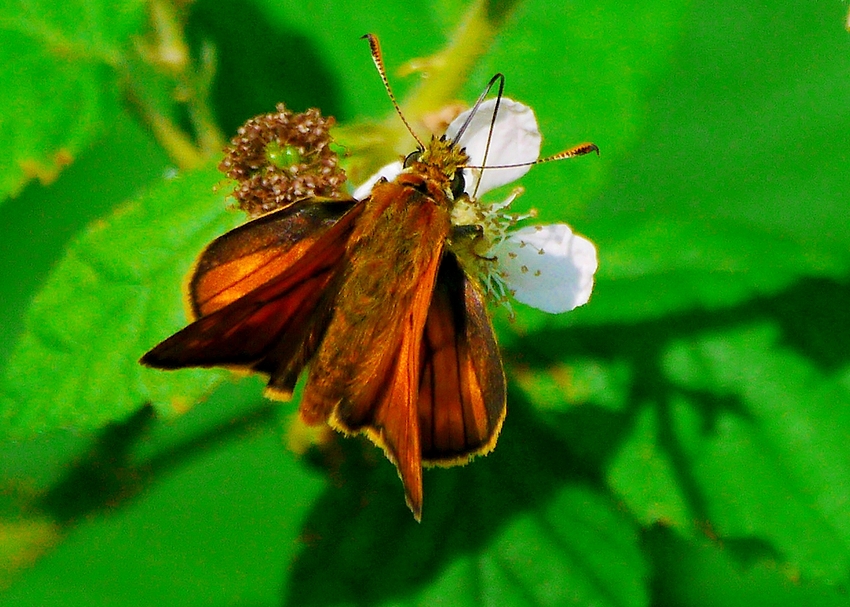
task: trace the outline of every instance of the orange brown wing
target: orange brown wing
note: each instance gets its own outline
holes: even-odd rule
[[[464,274],[453,255],[447,253],[441,265],[423,336],[418,409],[422,458],[425,464],[447,466],[465,463],[473,456],[489,452],[495,445],[506,411],[506,397],[505,378],[498,349],[483,297],[474,281]]]
[[[229,366],[245,368],[270,375],[269,390],[272,396],[288,398],[299,373],[317,346],[328,320],[333,296],[333,278],[345,253],[347,241],[363,206],[356,205],[335,220],[327,209],[305,208],[293,215],[288,208],[257,219],[225,235],[213,243],[202,256],[190,288],[190,296],[197,310],[206,314],[144,355],[141,363],[166,370],[189,367]],[[252,231],[258,231],[259,237],[252,242]],[[239,264],[242,258],[247,260],[245,268]],[[281,231],[274,236],[275,227]]]
[[[283,273],[299,259],[334,224],[354,205],[354,201],[320,201],[309,199],[257,218],[230,231],[215,240],[203,251],[194,267],[189,286],[189,303],[195,318],[207,315],[229,304]]]
[[[368,367],[371,372],[365,373],[358,367],[357,380],[340,391],[326,393],[315,383],[313,367],[301,404],[302,418],[309,423],[316,423],[325,419],[336,429],[346,433],[364,432],[370,440],[383,449],[387,457],[396,467],[404,487],[406,501],[416,519],[420,521],[423,501],[420,438],[418,423],[417,406],[422,336],[441,256],[438,249],[415,282],[403,304],[391,311],[387,307],[387,317],[380,320],[386,324],[387,329],[358,360],[362,363],[366,359],[380,361]],[[344,317],[338,314],[334,321],[340,323]],[[324,343],[320,356],[326,355]]]
[[[414,186],[427,185],[422,177],[408,175],[399,178],[398,182],[377,184],[350,241],[346,266],[332,318],[311,368],[300,409],[302,419],[308,423],[327,421],[338,430],[349,433],[363,432],[384,451],[397,468],[404,486],[407,501],[416,518],[420,518],[422,503],[421,457],[417,409],[422,336],[450,224],[448,204]]]
[[[431,284],[423,284],[417,293],[409,315],[404,319],[401,339],[392,368],[387,378],[374,410],[374,415],[366,430],[367,436],[376,444],[383,448],[388,458],[395,464],[404,487],[406,502],[417,521],[421,520],[423,500],[421,449],[417,412],[417,386],[419,379],[422,332],[430,298]]]

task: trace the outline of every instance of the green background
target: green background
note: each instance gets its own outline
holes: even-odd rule
[[[228,138],[242,122],[282,101],[295,110],[316,106],[353,134],[391,112],[361,34],[378,33],[397,96],[408,99],[420,77],[398,75],[405,62],[445,50],[474,6],[455,2],[381,2],[197,1],[177,11],[193,62],[169,72],[141,49],[170,23],[152,25],[157,3],[12,1],[0,8],[0,307],[0,603],[12,605],[730,605],[847,605],[850,570],[850,203],[850,44],[846,3],[797,0],[787,3],[651,0],[635,8],[611,1],[481,3],[490,35],[479,48],[455,47],[448,58],[472,64],[454,74],[455,96],[470,103],[495,71],[507,75],[507,94],[535,108],[548,154],[591,139],[603,154],[533,168],[517,209],[538,208],[540,221],[566,221],[598,246],[600,265],[592,301],[569,315],[549,316],[516,303],[513,323],[503,309],[493,309],[509,380],[509,413],[496,451],[462,468],[426,471],[423,523],[412,521],[392,466],[365,440],[341,439],[298,456],[290,423],[296,405],[264,401],[261,380],[202,370],[162,373],[137,366],[140,354],[185,323],[179,285],[204,244],[242,220],[228,205],[203,128],[195,132],[196,168],[159,138],[147,107],[191,134],[198,106],[175,101],[182,92],[209,93],[209,118]],[[215,76],[205,80],[203,50],[214,49]]]

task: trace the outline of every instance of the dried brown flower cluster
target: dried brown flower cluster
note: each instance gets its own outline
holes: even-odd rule
[[[346,179],[345,172],[339,167],[337,154],[331,149],[330,127],[335,123],[333,117],[323,118],[318,110],[314,108],[302,113],[293,113],[278,103],[277,112],[254,117],[239,128],[237,135],[225,149],[225,157],[218,168],[239,183],[233,193],[240,208],[253,218],[308,197],[340,198],[345,196],[343,185]]]

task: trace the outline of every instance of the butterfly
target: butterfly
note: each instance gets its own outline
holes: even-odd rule
[[[487,292],[493,283],[510,284],[489,270],[497,260],[488,254],[487,235],[493,224],[476,204],[475,191],[490,187],[487,154],[501,158],[495,137],[502,107],[526,118],[527,107],[502,97],[503,76],[495,76],[471,110],[458,117],[443,137],[434,137],[355,192],[352,198],[337,199],[309,197],[258,217],[216,239],[201,254],[189,282],[189,299],[195,320],[142,356],[142,364],[163,369],[224,366],[268,375],[267,396],[288,401],[299,377],[306,369],[307,377],[299,412],[307,424],[325,423],[346,434],[365,434],[397,468],[410,511],[420,521],[423,502],[422,467],[459,465],[494,448],[506,414],[506,380],[494,332],[487,309]],[[522,162],[500,165],[508,179],[537,161],[540,135]],[[367,34],[373,58],[394,106],[407,126],[387,82],[377,38]],[[592,144],[583,144],[556,156],[566,158],[599,150]],[[520,132],[506,146],[532,146]],[[500,82],[497,99],[483,101],[495,82]],[[527,266],[517,266],[514,275],[525,274]],[[587,300],[589,285],[578,296]]]

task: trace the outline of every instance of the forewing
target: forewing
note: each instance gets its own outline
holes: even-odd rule
[[[318,353],[312,363],[300,410],[303,419],[309,423],[318,423],[326,419],[337,429],[350,433],[365,432],[372,441],[383,448],[387,456],[396,466],[403,483],[408,504],[416,517],[420,517],[422,504],[422,483],[417,406],[422,335],[450,224],[448,206],[445,200],[437,200],[404,183],[384,183],[376,186],[355,234],[351,237],[347,268],[334,309],[333,317]]]
[[[305,339],[313,349],[328,317],[323,308],[330,305],[328,290],[345,252],[346,244],[357,218],[362,211],[362,204],[353,207],[334,223],[322,215],[311,210],[305,214],[307,225],[321,216],[320,227],[327,223],[316,238],[313,232],[305,235],[310,246],[300,247],[301,241],[283,239],[278,256],[269,236],[262,247],[250,247],[245,233],[231,239],[222,236],[219,253],[229,247],[236,257],[232,262],[222,255],[217,256],[221,262],[211,268],[227,267],[226,275],[235,278],[230,287],[218,292],[232,294],[257,281],[250,272],[238,271],[238,253],[244,250],[253,262],[260,253],[269,261],[258,266],[263,272],[270,266],[280,271],[231,302],[201,317],[145,354],[141,362],[150,366],[167,369],[200,366],[224,366],[241,367],[271,375],[270,386],[277,395],[285,397],[299,371],[312,351],[304,351]],[[222,302],[221,298],[214,297],[205,301]],[[205,285],[213,284],[212,280],[203,279]],[[253,225],[265,217],[245,225]]]
[[[417,386],[419,382],[422,329],[427,312],[432,286],[428,284],[419,290],[409,315],[405,318],[402,330],[401,342],[397,351],[394,363],[376,407],[374,417],[368,425],[366,432],[370,439],[385,450],[388,457],[396,466],[404,487],[406,502],[417,520],[421,519],[423,501],[421,449],[417,407]]]
[[[464,463],[472,456],[489,452],[495,445],[506,411],[506,397],[505,378],[493,330],[482,294],[474,281],[465,275],[452,254],[446,254],[442,262],[423,335],[418,409],[422,457],[425,464],[448,466]]]
[[[309,199],[262,216],[232,230],[213,241],[201,254],[194,268],[189,287],[189,302],[195,319],[210,314],[239,299],[260,286],[286,272],[311,247],[354,205],[354,201],[320,201]]]

